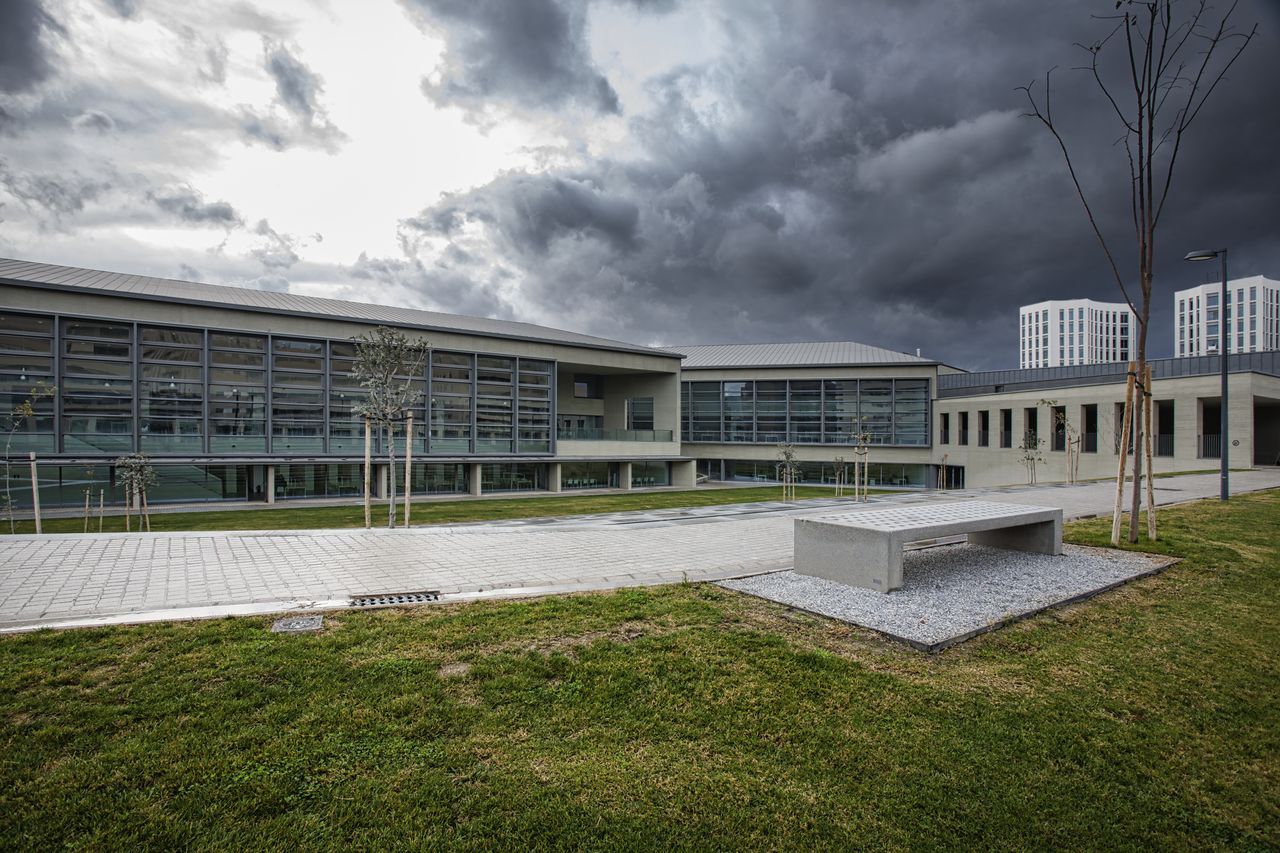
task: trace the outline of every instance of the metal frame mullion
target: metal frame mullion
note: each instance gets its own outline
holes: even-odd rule
[[[58,390],[53,393],[53,421],[55,454],[64,452],[62,420],[62,401],[63,395],[61,388],[63,383],[62,370],[62,315],[54,314],[52,320],[52,328],[53,384]]]
[[[470,455],[476,455],[478,443],[478,355],[473,352],[469,354],[471,363],[471,386],[470,403],[471,425],[469,444],[470,448]]]
[[[425,370],[424,427],[425,432],[424,445],[424,455],[429,456],[432,452],[432,421],[434,414],[433,382],[434,350],[429,348],[424,362]]]
[[[274,403],[273,387],[274,383],[274,345],[272,333],[266,333],[266,345],[264,357],[264,372],[266,383],[264,399],[265,403],[265,422],[264,429],[265,447],[268,454],[274,453],[273,445],[272,414]]]
[[[133,412],[132,425],[133,443],[133,452],[142,453],[141,439],[141,361],[140,324],[136,321],[131,323],[132,406]]]
[[[202,338],[203,344],[202,397],[202,450],[205,455],[211,454],[210,391],[210,380],[211,360],[209,339],[210,335],[208,328],[204,328]]]
[[[322,358],[322,380],[321,384],[322,396],[322,455],[328,455],[330,450],[330,363],[331,343],[330,339],[323,339],[322,344],[323,349]]]

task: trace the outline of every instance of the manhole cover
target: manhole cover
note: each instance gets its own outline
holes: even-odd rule
[[[324,617],[317,615],[302,617],[287,617],[276,620],[271,627],[271,633],[288,633],[311,632],[322,630]]]
[[[406,604],[414,604],[435,602],[439,600],[440,593],[436,591],[417,592],[386,594],[373,596],[355,597],[351,599],[351,607],[368,607],[391,606]]]

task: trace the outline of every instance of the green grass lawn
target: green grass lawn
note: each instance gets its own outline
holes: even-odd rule
[[[0,637],[0,845],[10,849],[446,847],[810,848],[857,847],[1105,848],[1276,847],[1280,833],[1280,491],[1165,509],[1158,551],[1184,557],[1176,567],[1077,605],[1039,615],[931,658],[856,629],[704,585],[330,615],[321,635],[270,635],[266,617]],[[1099,519],[1068,526],[1070,541],[1104,543],[1110,521]]]
[[[720,488],[703,486],[694,490],[593,495],[581,494],[558,497],[534,497],[473,500],[424,501],[412,504],[411,519],[414,525],[553,516],[597,514],[631,510],[707,506],[781,500],[781,486]],[[305,506],[277,504],[270,508],[235,510],[151,513],[151,531],[273,530],[360,527],[365,523],[362,504],[339,506]],[[84,517],[43,520],[42,528],[45,533],[76,533],[84,531]],[[796,486],[797,498],[834,497],[834,489],[812,486]],[[374,504],[372,516],[374,527],[386,527],[387,509],[385,500]],[[102,528],[104,532],[124,531],[124,515],[108,515]],[[19,521],[16,526],[17,533],[34,533],[33,521]],[[96,516],[90,523],[90,532],[98,531]],[[7,522],[0,522],[3,533],[9,533]],[[397,506],[398,518],[403,518],[403,506]],[[132,529],[137,531],[137,516],[132,519]]]

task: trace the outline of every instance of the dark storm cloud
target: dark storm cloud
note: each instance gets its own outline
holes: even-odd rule
[[[591,237],[604,241],[620,253],[627,253],[636,247],[639,213],[636,204],[630,200],[603,193],[589,182],[566,177],[512,173],[503,176],[486,186],[482,192],[448,196],[435,210],[430,221],[411,220],[412,225],[448,234],[468,220],[477,220],[493,225],[517,251],[545,254],[552,240],[566,236]]]
[[[345,278],[355,279],[355,284],[346,286],[336,297],[362,301],[370,300],[363,283],[377,284],[379,296],[392,299],[397,304],[485,317],[514,318],[514,311],[501,295],[505,274],[498,272],[482,277],[472,276],[470,268],[454,269],[460,254],[450,253],[429,267],[416,259],[407,260],[372,258],[362,253],[355,264],[347,269]]]
[[[655,106],[629,122],[644,155],[531,174],[504,174],[487,185],[440,200],[403,224],[406,234],[444,237],[471,260],[453,264],[479,278],[498,270],[519,280],[523,298],[569,326],[631,340],[678,342],[853,338],[983,368],[1015,363],[1017,305],[1049,298],[1121,299],[1050,137],[1022,113],[1026,104],[1015,90],[1056,64],[1055,103],[1087,190],[1128,280],[1137,278],[1124,162],[1113,117],[1085,74],[1068,70],[1081,59],[1072,42],[1089,42],[1106,31],[1089,13],[1107,14],[1115,4],[964,3],[810,2],[726,4],[720,11],[733,51],[715,64],[677,69],[647,83]],[[1276,14],[1260,0],[1243,0],[1236,14],[1241,24],[1262,18],[1268,29],[1239,62],[1191,132],[1180,154],[1174,195],[1160,234],[1150,347],[1154,355],[1169,354],[1171,292],[1200,282],[1206,273],[1177,260],[1193,244],[1232,245],[1237,273],[1279,276],[1280,160],[1273,155],[1280,114],[1258,100],[1263,81],[1280,79]],[[475,14],[447,32],[449,67],[464,70],[463,81],[487,81],[511,24]],[[542,88],[474,84],[476,91],[543,108],[558,102]]]
[[[109,181],[70,172],[55,174],[45,174],[13,169],[8,162],[0,159],[0,186],[10,195],[22,203],[39,221],[56,222],[65,216],[81,212],[88,203],[97,199],[112,187]]]
[[[438,103],[481,112],[497,103],[542,109],[574,104],[601,113],[619,112],[617,92],[591,61],[584,30],[587,8],[586,0],[522,0],[516,4],[505,0],[403,0],[425,26],[445,32],[447,44],[439,81],[423,81],[423,91]]]
[[[56,36],[65,36],[65,30],[45,9],[39,0],[5,0],[0,6],[0,92],[13,93],[27,91],[50,75],[53,69],[49,53],[49,40]]]
[[[276,150],[284,150],[294,144],[316,144],[330,150],[347,138],[345,134],[331,123],[321,101],[324,81],[281,43],[267,38],[264,42],[264,68],[274,81],[277,102],[293,120],[287,120],[271,112],[264,113],[246,106],[240,108],[239,123],[241,131],[248,140],[261,142]],[[225,45],[222,45],[222,61],[225,65]],[[223,68],[215,70],[218,75],[226,74]]]
[[[159,209],[181,221],[189,224],[231,228],[242,224],[242,219],[233,206],[224,200],[207,202],[201,193],[189,186],[174,186],[148,192],[147,196]]]
[[[290,235],[280,233],[271,227],[267,219],[260,219],[254,227],[253,233],[265,238],[261,244],[250,251],[250,255],[259,261],[269,274],[278,276],[281,271],[289,269],[299,262],[300,258],[297,252],[297,239]]]
[[[277,95],[284,106],[307,123],[311,123],[319,110],[318,99],[323,87],[319,77],[286,49],[283,45],[267,43],[265,66],[275,83]]]
[[[138,0],[105,0],[105,5],[121,17],[127,19],[131,18],[137,13],[139,6]]]

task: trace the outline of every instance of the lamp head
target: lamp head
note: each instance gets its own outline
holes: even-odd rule
[[[1184,258],[1185,261],[1203,261],[1212,260],[1218,258],[1222,250],[1210,250],[1206,249],[1189,252]]]

